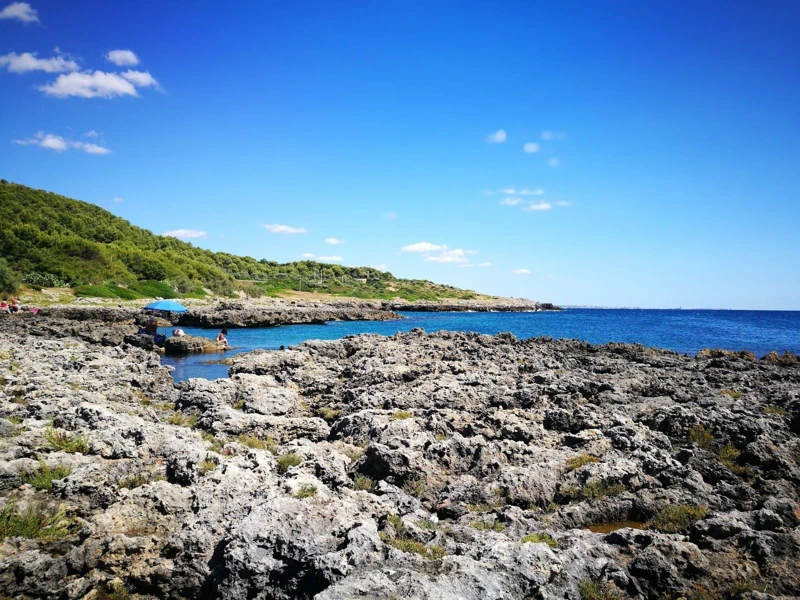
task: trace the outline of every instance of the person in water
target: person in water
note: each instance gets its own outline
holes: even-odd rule
[[[227,329],[222,329],[216,337],[216,341],[217,345],[225,349],[230,348],[228,341],[226,337],[228,333]]]

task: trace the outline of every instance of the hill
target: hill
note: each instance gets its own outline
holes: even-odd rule
[[[76,295],[126,298],[203,296],[206,288],[217,294],[230,295],[241,289],[251,296],[282,294],[291,290],[310,291],[362,298],[394,298],[435,300],[445,298],[471,299],[479,296],[474,292],[421,280],[398,279],[390,273],[366,267],[347,267],[310,261],[281,263],[202,249],[180,240],[155,234],[132,224],[95,205],[0,179],[0,253],[20,280],[29,284],[52,287],[66,284],[74,288]]]

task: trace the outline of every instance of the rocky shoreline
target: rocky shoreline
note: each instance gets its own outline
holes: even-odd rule
[[[0,358],[0,598],[283,598],[605,599],[790,598],[800,589],[800,369],[795,358],[709,351],[692,358],[639,346],[558,341],[417,330],[387,338],[371,334],[233,357],[229,380],[190,380],[175,386],[157,354],[93,334],[87,320],[53,335],[52,317],[17,326],[3,319]]]

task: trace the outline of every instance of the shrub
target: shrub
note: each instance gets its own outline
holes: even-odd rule
[[[5,259],[0,258],[0,294],[11,294],[17,291],[19,284],[19,280],[15,272],[10,267]]]
[[[400,410],[392,414],[389,418],[393,420],[403,420],[408,419],[413,417],[413,415],[410,411]]]
[[[60,465],[52,469],[41,459],[39,459],[39,468],[33,471],[22,473],[21,479],[24,483],[32,485],[36,490],[51,490],[53,486],[53,481],[65,478],[71,473],[71,469]]]
[[[478,530],[489,530],[497,532],[505,531],[506,526],[496,520],[491,522],[484,520],[479,521],[473,521],[470,525],[474,528]]]
[[[311,497],[316,495],[317,491],[316,486],[309,484],[304,484],[295,492],[294,497],[300,499]]]
[[[765,414],[774,414],[778,415],[785,416],[787,413],[786,409],[778,406],[766,406],[764,409]]]
[[[332,422],[336,420],[340,415],[343,411],[340,409],[333,409],[329,407],[321,407],[316,411],[319,416],[323,419],[328,422]]]
[[[601,499],[607,496],[616,496],[626,492],[626,487],[621,484],[609,484],[608,482],[600,480],[591,480],[584,485],[581,489],[581,496],[585,499]]]
[[[527,535],[522,538],[522,543],[544,543],[553,548],[558,547],[558,541],[550,535],[546,533],[537,532]]]
[[[89,450],[88,438],[84,436],[71,437],[70,435],[64,432],[59,432],[51,428],[46,428],[44,435],[51,448],[69,453],[77,453],[88,454]]]
[[[393,541],[391,546],[403,552],[412,553],[417,554],[429,560],[435,560],[443,557],[447,552],[437,544],[432,544],[428,546],[416,541],[405,538],[400,538]]]
[[[567,462],[567,467],[568,471],[572,471],[591,463],[595,463],[599,462],[599,458],[593,455],[585,453],[576,457],[570,458]]]
[[[375,481],[369,477],[362,475],[358,475],[354,481],[353,489],[357,491],[372,491],[375,485]]]
[[[289,453],[279,457],[277,460],[277,469],[280,474],[284,474],[291,468],[300,465],[302,461],[301,457],[295,453]]]
[[[134,489],[156,481],[165,481],[166,477],[163,475],[151,473],[138,473],[131,476],[119,480],[118,485],[120,489]]]
[[[196,415],[186,415],[179,411],[173,411],[167,421],[168,423],[179,426],[183,426],[191,428],[195,427],[198,419]]]
[[[425,482],[422,478],[417,478],[409,480],[404,484],[403,488],[405,492],[414,497],[418,498],[422,497],[427,490],[427,486]]]
[[[718,454],[719,461],[729,470],[740,477],[749,477],[752,475],[752,471],[746,466],[741,465],[736,462],[741,453],[732,444],[728,444],[721,449]]]
[[[56,276],[50,273],[32,272],[23,274],[20,278],[22,282],[32,286],[49,287],[67,287],[67,282]]]
[[[238,442],[252,449],[267,450],[274,454],[277,447],[276,441],[271,438],[264,439],[252,434],[240,434],[234,439]]]
[[[204,475],[216,469],[218,463],[214,460],[206,459],[198,463],[198,469],[201,474]]]
[[[717,391],[717,395],[726,395],[734,399],[742,398],[745,394],[742,392],[731,389],[721,389]]]
[[[11,503],[5,506],[0,512],[0,540],[12,537],[20,537],[45,541],[53,541],[63,539],[70,536],[75,531],[75,526],[72,520],[67,518],[64,510],[52,511],[39,504],[32,504],[23,512],[19,512],[15,504]]]
[[[706,516],[707,510],[705,506],[673,505],[663,509],[654,517],[645,524],[648,528],[657,530],[666,533],[675,533],[687,530],[692,524]]]
[[[580,582],[578,587],[581,600],[625,600],[625,596],[613,584],[607,583],[599,583],[588,580],[584,580]]]
[[[711,452],[713,439],[713,432],[707,427],[700,425],[698,425],[691,428],[689,432],[689,436],[692,442],[694,442],[698,447]]]

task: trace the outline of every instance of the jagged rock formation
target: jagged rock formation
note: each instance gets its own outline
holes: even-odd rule
[[[788,361],[755,361],[746,355],[711,353],[694,358],[637,346],[555,340],[414,331],[389,338],[368,335],[234,357],[230,379],[186,381],[175,388],[156,354],[129,346],[104,346],[69,337],[58,339],[7,332],[0,339],[0,533],[0,595],[18,598],[162,597],[167,598],[297,598],[554,599],[791,597],[800,587],[800,367]],[[51,517],[19,538],[17,521],[26,515]]]

